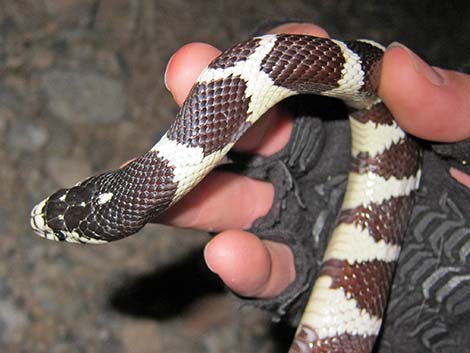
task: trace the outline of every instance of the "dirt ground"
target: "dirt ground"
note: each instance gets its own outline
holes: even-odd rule
[[[178,110],[164,86],[163,77],[166,63],[176,49],[190,41],[205,41],[222,48],[248,37],[258,24],[275,19],[299,19],[312,21],[325,27],[336,38],[370,38],[386,44],[394,40],[405,43],[433,64],[457,69],[470,66],[470,9],[467,1],[395,1],[387,5],[380,1],[296,0],[255,1],[251,0],[0,0],[0,352],[5,353],[72,353],[76,352],[129,353],[188,352],[221,353],[284,352],[293,331],[271,324],[267,315],[249,308],[241,308],[203,264],[201,250],[208,238],[207,234],[153,225],[146,227],[138,236],[104,246],[76,246],[51,242],[34,236],[29,226],[29,212],[32,206],[58,187],[71,185],[88,175],[113,168],[148,149],[173,119]]]

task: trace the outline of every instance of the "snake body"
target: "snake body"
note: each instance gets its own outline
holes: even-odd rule
[[[302,35],[279,34],[253,38],[226,51],[213,61],[198,79],[169,130],[147,153],[118,170],[91,177],[68,189],[60,189],[33,208],[30,222],[36,233],[48,239],[82,243],[104,243],[132,235],[147,223],[179,200],[218,164],[242,134],[271,106],[292,95],[310,93],[339,98],[349,106],[352,137],[352,160],[346,192],[337,225],[330,239],[320,272],[289,352],[370,352],[380,328],[394,267],[398,258],[401,243],[420,178],[420,153],[416,143],[401,130],[388,110],[376,95],[383,47],[369,39],[346,42]]]

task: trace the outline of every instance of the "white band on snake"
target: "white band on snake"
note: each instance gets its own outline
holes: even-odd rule
[[[420,152],[417,144],[402,131],[376,94],[383,47],[369,40],[344,42],[302,35],[279,34],[253,38],[226,51],[216,58],[200,76],[169,130],[147,153],[118,170],[91,177],[69,189],[61,189],[34,207],[31,217],[31,224],[36,233],[48,239],[82,243],[103,243],[130,236],[185,195],[220,162],[237,140],[268,109],[283,99],[296,94],[312,93],[341,99],[349,106],[352,137],[352,159],[346,193],[336,227],[329,242],[320,271],[291,348],[289,352],[346,352],[350,353],[371,352],[380,328],[394,269],[420,178]]]

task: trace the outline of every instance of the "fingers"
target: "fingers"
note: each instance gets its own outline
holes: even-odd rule
[[[204,254],[206,262],[211,270],[219,275],[226,285],[242,296],[265,298],[273,297],[281,293],[295,278],[295,270],[292,252],[289,247],[283,244],[266,241],[262,241],[252,234],[241,231],[225,231],[217,236],[206,246]]]
[[[218,231],[226,229],[240,228],[245,229],[250,227],[255,219],[265,216],[270,210],[274,197],[274,189],[272,184],[256,180],[236,174],[214,171],[208,176],[180,202],[177,203],[159,218],[157,222],[175,226],[211,231]]]
[[[470,79],[469,75],[437,68],[431,67],[408,49],[397,43],[388,48],[383,60],[381,80],[379,94],[391,111],[401,126],[410,133],[422,138],[430,140],[446,142],[458,141],[470,137]]]

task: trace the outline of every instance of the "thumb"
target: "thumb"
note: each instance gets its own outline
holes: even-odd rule
[[[378,93],[395,117],[400,126],[410,133],[418,137],[430,140],[445,142],[459,141],[470,137],[470,75],[429,66],[420,58],[409,49],[398,43],[392,43],[388,48],[383,58],[381,80]]]

